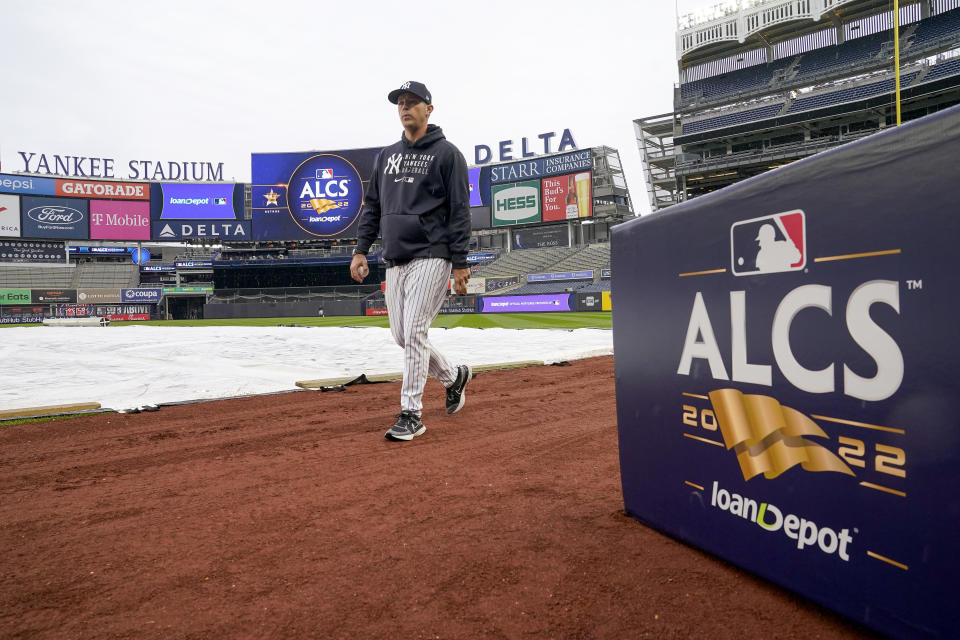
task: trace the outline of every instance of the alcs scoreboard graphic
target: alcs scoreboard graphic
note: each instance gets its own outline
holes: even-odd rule
[[[379,148],[325,152],[252,154],[252,188],[253,236],[257,240],[312,238],[329,238],[355,235],[359,214],[362,208],[366,183],[369,179]]]
[[[624,501],[629,514],[895,637],[949,637],[960,627],[952,596],[960,562],[954,546],[960,521],[960,343],[956,333],[960,271],[954,265],[960,227],[951,193],[960,146],[960,109],[954,108],[614,228],[612,253],[618,421]]]

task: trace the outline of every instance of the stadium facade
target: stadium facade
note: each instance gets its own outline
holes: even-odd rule
[[[895,24],[891,2],[878,0],[761,0],[710,7],[709,11],[679,18],[676,42],[679,82],[674,88],[674,111],[634,120],[651,210],[656,211],[897,124],[897,84],[900,92],[900,118],[903,123],[960,103],[960,0],[925,0],[899,3],[899,25]],[[899,78],[895,71],[895,53],[899,53]],[[893,36],[898,26],[899,47]]]
[[[365,177],[369,174],[378,149],[355,149],[331,152],[252,154],[252,184],[212,182],[134,182],[40,174],[0,174],[0,323],[32,322],[49,316],[106,315],[116,319],[227,317],[239,315],[347,315],[382,312],[380,288],[384,266],[374,250],[372,284],[358,286],[350,280],[346,266],[354,245]],[[580,307],[571,292],[595,284],[598,296],[586,306],[599,308],[600,291],[609,291],[609,227],[634,215],[617,151],[608,147],[594,147],[469,167],[473,229],[470,260],[476,272],[470,299],[450,303],[448,312],[482,312],[484,294],[497,295],[531,284],[569,298],[549,304],[571,309]],[[494,275],[487,286],[484,269]],[[522,253],[523,259],[501,260]],[[496,310],[507,310],[503,300]]]

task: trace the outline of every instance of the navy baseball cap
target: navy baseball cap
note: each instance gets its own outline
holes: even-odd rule
[[[431,94],[423,83],[412,81],[407,81],[398,88],[392,91],[388,95],[388,99],[392,104],[397,104],[399,96],[403,93],[410,93],[422,99],[429,106],[432,102]]]

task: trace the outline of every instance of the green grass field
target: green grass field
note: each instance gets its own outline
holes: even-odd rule
[[[549,329],[612,328],[611,312],[588,312],[580,313],[570,312],[564,313],[452,314],[439,316],[431,326],[449,328],[455,327],[524,329],[528,328]],[[140,322],[116,322],[111,326],[132,325],[175,326],[268,326],[291,325],[324,327],[339,326],[364,326],[385,327],[389,326],[387,316],[337,316],[328,317],[257,318],[251,319],[146,321]],[[5,326],[24,326],[22,325],[1,325]]]

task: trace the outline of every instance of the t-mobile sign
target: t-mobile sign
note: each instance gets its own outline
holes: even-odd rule
[[[141,201],[90,200],[90,239],[117,240],[150,240],[150,203]]]
[[[549,294],[545,295],[509,296],[484,297],[482,301],[481,312],[486,313],[520,312],[537,312],[570,311],[570,294]]]

